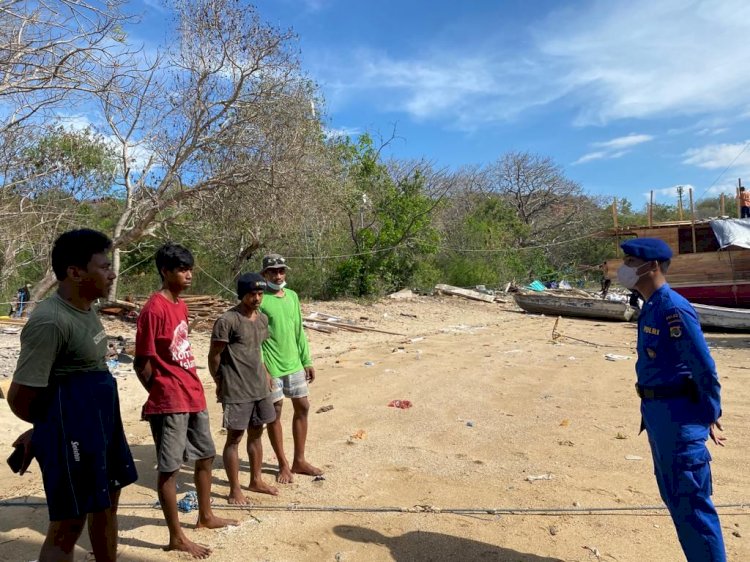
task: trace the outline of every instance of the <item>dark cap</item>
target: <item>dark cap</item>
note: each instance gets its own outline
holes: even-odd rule
[[[268,269],[276,269],[280,268],[289,269],[287,265],[284,257],[279,254],[269,254],[264,256],[262,262],[262,267],[261,271],[265,271]]]
[[[647,261],[655,261],[662,262],[672,259],[673,252],[667,243],[660,239],[654,238],[635,238],[622,243],[620,246],[625,254],[631,256]]]
[[[248,293],[258,291],[265,291],[267,284],[264,278],[259,273],[252,272],[246,273],[240,276],[237,282],[237,295],[240,300]]]

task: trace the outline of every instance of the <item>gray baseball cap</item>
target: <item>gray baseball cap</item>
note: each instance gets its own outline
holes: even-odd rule
[[[277,269],[279,268],[290,269],[286,263],[285,258],[279,254],[269,254],[263,257],[262,264],[262,272],[268,269]]]

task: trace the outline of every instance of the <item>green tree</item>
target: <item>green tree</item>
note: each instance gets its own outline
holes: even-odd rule
[[[380,159],[380,151],[376,149],[369,135],[362,135],[356,145],[346,141],[340,145],[341,156],[347,164],[348,191],[345,206],[353,255],[339,264],[330,282],[330,292],[334,295],[366,296],[403,288],[411,281],[421,258],[436,251],[438,239],[436,230],[432,224],[433,213],[440,204],[442,196],[428,196],[425,192],[425,174],[418,167],[402,177],[395,179]]]

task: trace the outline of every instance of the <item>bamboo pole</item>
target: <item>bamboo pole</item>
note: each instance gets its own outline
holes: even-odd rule
[[[689,188],[689,197],[691,212],[691,221],[692,239],[692,243],[693,253],[697,252],[696,236],[695,223],[695,210],[693,196],[693,192],[692,188]]]
[[[652,190],[651,189],[650,196],[649,212],[648,215],[649,227],[653,227],[653,213],[654,195],[654,191]]]
[[[613,221],[615,232],[615,257],[619,256],[619,238],[618,227],[617,204],[617,198],[615,197],[612,204],[612,211]]]

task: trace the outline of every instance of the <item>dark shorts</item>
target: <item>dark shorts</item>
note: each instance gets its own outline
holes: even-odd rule
[[[119,399],[116,382],[109,371],[94,371],[85,373],[55,377],[50,382],[46,396],[48,403],[43,419],[34,424],[32,448],[41,468],[50,521],[77,519],[111,508],[111,494],[137,480],[137,474],[131,453],[124,434],[120,413]]]
[[[148,417],[157,453],[157,471],[167,473],[175,472],[186,462],[215,457],[216,453],[211,433],[208,412],[204,410],[196,413],[177,413],[150,415]]]
[[[256,428],[275,421],[276,417],[274,405],[270,396],[260,400],[249,402],[224,404],[223,427],[232,430],[242,431],[252,427]]]

